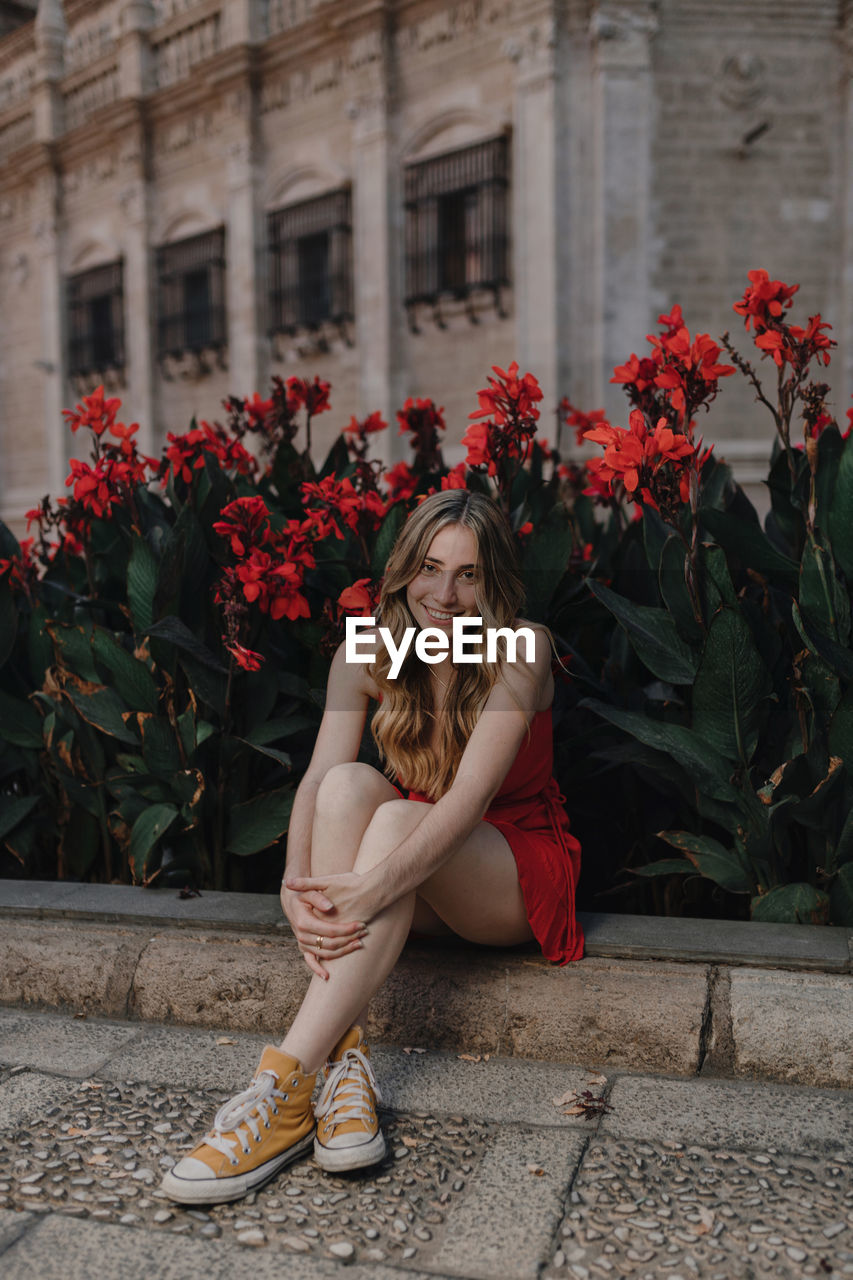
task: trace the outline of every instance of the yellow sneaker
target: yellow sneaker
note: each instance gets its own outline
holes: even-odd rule
[[[342,1038],[334,1050],[326,1067],[327,1077],[315,1110],[318,1126],[314,1146],[315,1159],[323,1170],[334,1172],[356,1169],[376,1163],[383,1158],[386,1148],[384,1138],[378,1126],[377,1105],[381,1098],[369,1057],[369,1051],[360,1027],[352,1027]]]
[[[307,1152],[311,1147],[314,1125],[310,1102],[315,1080],[314,1076],[305,1074],[297,1060],[268,1045],[264,1051],[257,1071],[248,1089],[226,1102],[216,1114],[212,1130],[191,1154],[181,1159],[164,1177],[161,1188],[171,1200],[184,1204],[210,1204],[236,1200],[267,1182],[282,1168]]]

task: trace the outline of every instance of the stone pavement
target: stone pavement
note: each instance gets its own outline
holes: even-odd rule
[[[308,1158],[238,1204],[191,1211],[168,1203],[157,1192],[161,1172],[202,1133],[222,1098],[246,1086],[265,1039],[242,1032],[179,1028],[9,1008],[0,1010],[0,1272],[5,1280],[242,1280],[334,1280],[414,1280],[418,1277],[467,1277],[485,1280],[648,1278],[674,1280],[853,1276],[853,1113],[848,1092],[789,1085],[594,1070],[548,1062],[429,1051],[421,1044],[374,1050],[390,1151],[382,1165],[355,1175],[327,1176]],[[587,1116],[573,1098],[588,1091]]]

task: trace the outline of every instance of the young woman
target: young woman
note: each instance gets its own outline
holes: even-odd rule
[[[581,957],[583,940],[574,916],[574,891],[579,868],[579,843],[572,837],[552,771],[551,705],[554,691],[548,633],[534,626],[535,653],[527,654],[522,640],[514,661],[503,643],[497,661],[454,665],[451,652],[429,665],[411,648],[393,680],[391,657],[376,633],[374,663],[347,663],[343,644],[332,662],[325,711],[310,765],[297,791],[290,826],[282,905],[313,978],[282,1045],[266,1048],[250,1087],[219,1109],[211,1133],[164,1177],[163,1190],[181,1203],[213,1203],[241,1198],[312,1147],[319,1166],[331,1172],[363,1167],[381,1159],[386,1147],[376,1118],[379,1095],[364,1036],[368,1001],[393,968],[409,933],[451,934],[488,946],[512,946],[536,938],[547,958],[561,963]],[[522,589],[512,535],[499,508],[485,496],[455,489],[430,496],[411,514],[388,560],[379,607],[379,622],[398,649],[407,628],[431,628],[450,637],[456,617],[479,617],[485,628],[519,628]],[[388,773],[399,785],[357,758],[370,701],[379,702],[371,727]],[[325,1083],[315,1110],[310,1106],[316,1071],[326,1063]]]

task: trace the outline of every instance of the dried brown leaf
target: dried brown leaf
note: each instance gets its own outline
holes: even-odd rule
[[[217,1038],[215,1042],[217,1046],[232,1046],[236,1044],[236,1041],[232,1038],[226,1036],[222,1036]]]

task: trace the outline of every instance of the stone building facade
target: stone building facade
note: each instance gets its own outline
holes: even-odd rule
[[[196,414],[215,418],[223,396],[265,389],[271,373],[318,375],[332,381],[334,411],[316,420],[318,454],[353,413],[391,413],[409,395],[432,396],[448,410],[448,443],[457,442],[489,365],[517,360],[539,376],[550,406],[563,395],[626,420],[621,390],[608,384],[612,367],[640,348],[658,313],[680,301],[691,330],[737,330],[731,307],[753,266],[801,283],[801,315],[822,311],[841,343],[831,370],[836,409],[842,419],[853,385],[853,96],[850,92],[853,5],[844,0],[92,0],[39,0],[37,14],[0,38],[0,514],[15,524],[43,493],[62,491],[69,448],[60,410],[100,381],[122,398],[149,451]],[[761,477],[771,426],[732,379],[705,429],[747,482]]]

